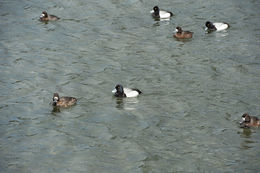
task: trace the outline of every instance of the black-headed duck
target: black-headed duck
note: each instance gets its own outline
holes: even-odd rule
[[[151,12],[152,16],[156,19],[171,19],[169,18],[173,16],[173,13],[168,11],[162,10],[160,10],[158,6],[154,6],[152,11]]]
[[[136,97],[142,93],[139,89],[137,89],[123,88],[123,86],[119,84],[117,85],[116,85],[114,90],[112,90],[112,93],[114,93],[114,96],[117,97],[122,97],[120,98],[127,97]]]
[[[223,22],[224,23],[219,22],[213,23],[209,21],[208,20],[205,24],[206,28],[204,29],[209,32],[216,31],[220,31],[225,30],[231,26],[227,23]]]

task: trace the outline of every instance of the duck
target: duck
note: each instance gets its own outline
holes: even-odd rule
[[[64,107],[64,108],[75,105],[77,101],[77,99],[73,97],[69,97],[65,96],[66,97],[60,97],[58,93],[54,93],[53,96],[53,101],[52,105],[55,107]]]
[[[175,38],[182,39],[187,39],[192,38],[193,34],[193,32],[187,31],[183,31],[181,27],[177,26],[176,29],[176,33],[174,35]]]
[[[116,85],[114,90],[112,90],[112,92],[116,98],[117,97],[121,98],[128,97],[136,97],[141,94],[143,93],[138,89],[125,88],[120,84],[118,84]]]
[[[227,23],[223,22],[224,23],[219,22],[213,23],[209,21],[208,20],[205,24],[206,28],[204,29],[209,32],[216,31],[222,31],[227,29],[231,26]]]
[[[173,13],[168,11],[162,10],[160,10],[158,6],[154,6],[152,11],[150,11],[152,15],[155,19],[168,19],[173,16]]]
[[[54,15],[49,14],[45,11],[43,11],[40,17],[40,20],[43,21],[55,21],[60,19],[60,18]]]
[[[244,113],[242,116],[242,121],[240,122],[240,126],[245,128],[252,127],[259,127],[260,125],[260,119],[254,116],[250,116],[248,113]]]

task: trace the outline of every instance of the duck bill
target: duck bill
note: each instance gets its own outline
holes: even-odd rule
[[[242,124],[245,123],[245,118],[241,118],[243,119],[238,123]]]
[[[150,13],[154,13],[154,10],[151,10]]]
[[[114,95],[116,93],[116,89],[113,89],[112,92]]]
[[[238,123],[241,125],[245,125],[245,119],[243,119]]]

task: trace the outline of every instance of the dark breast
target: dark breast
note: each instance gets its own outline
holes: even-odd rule
[[[126,95],[125,93],[121,93],[117,92],[114,94],[115,96],[116,97],[122,98],[127,96]]]
[[[218,29],[214,26],[216,25],[211,25],[213,26],[208,27],[208,31],[216,31]]]
[[[154,13],[156,12],[152,13],[152,16],[155,18],[160,18],[159,13]]]

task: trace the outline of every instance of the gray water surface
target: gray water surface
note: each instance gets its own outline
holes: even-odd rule
[[[189,1],[177,0],[154,1],[142,0],[102,0],[98,1],[72,0],[45,1],[41,0],[1,0],[0,5],[0,156],[0,173],[62,173],[95,172],[121,173],[125,172],[138,173],[207,172],[260,172],[260,128],[240,129],[238,123],[243,113],[247,112],[253,115],[260,115],[260,1],[250,0]],[[58,92],[62,96],[73,96],[78,98],[78,105],[54,113],[50,104],[54,92]],[[117,99],[113,97],[111,91],[118,82],[124,86],[139,88],[144,94],[137,98]],[[154,21],[149,12],[155,5],[173,12],[175,16],[169,21]],[[231,26],[227,31],[205,34],[204,24],[207,20],[218,22],[228,22]],[[194,31],[193,39],[186,41],[175,40],[172,36],[177,25],[182,26],[184,30]],[[58,22],[41,23],[38,19],[43,10],[60,17]]]

